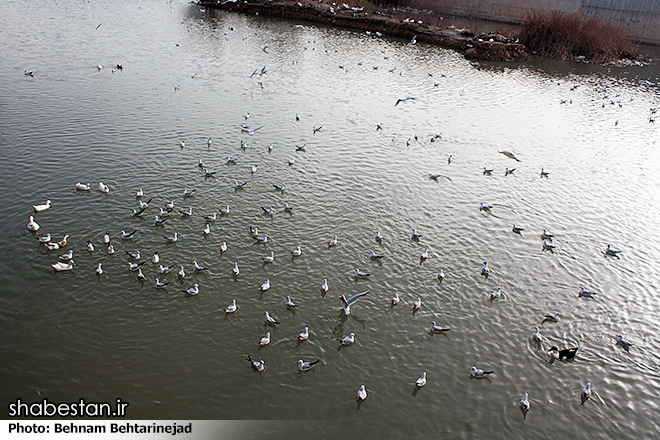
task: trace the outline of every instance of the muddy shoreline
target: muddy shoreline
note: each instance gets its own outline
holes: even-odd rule
[[[364,31],[379,34],[398,37],[436,45],[462,53],[466,58],[493,61],[527,61],[531,58],[523,44],[508,41],[506,37],[499,34],[494,34],[475,36],[469,29],[459,29],[452,26],[444,28],[426,23],[420,20],[406,19],[399,19],[390,14],[382,12],[375,7],[367,9],[362,7],[352,7],[346,4],[327,1],[317,2],[298,2],[290,0],[256,1],[226,1],[202,0],[197,3],[202,6],[252,15],[262,15],[297,19]]]

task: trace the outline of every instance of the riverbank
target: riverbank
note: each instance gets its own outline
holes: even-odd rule
[[[507,37],[496,33],[477,36],[468,29],[463,28],[435,26],[418,19],[400,19],[390,13],[384,12],[371,3],[362,2],[360,7],[328,2],[297,2],[293,0],[253,1],[248,2],[204,0],[198,4],[208,7],[252,15],[265,15],[303,20],[379,34],[409,39],[416,42],[424,42],[463,53],[466,58],[496,61],[527,61],[531,59],[525,47],[521,44],[509,41]]]

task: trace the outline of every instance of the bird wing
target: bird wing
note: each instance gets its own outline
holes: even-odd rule
[[[345,301],[348,306],[349,306],[353,304],[355,302],[360,298],[368,294],[369,292],[370,291],[367,291],[356,294],[347,300],[346,300],[342,294],[341,300],[342,298],[342,305]]]

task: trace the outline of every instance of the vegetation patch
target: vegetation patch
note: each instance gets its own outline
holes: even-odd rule
[[[636,47],[621,31],[618,27],[594,18],[586,18],[578,13],[556,12],[539,12],[530,14],[515,33],[517,40],[531,51],[552,58],[570,60],[581,60],[594,63],[616,63],[622,60],[640,60],[640,55]]]

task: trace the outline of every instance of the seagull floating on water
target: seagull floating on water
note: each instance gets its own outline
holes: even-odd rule
[[[483,378],[488,376],[489,375],[494,373],[494,371],[484,371],[481,369],[477,368],[473,365],[470,369],[470,373],[471,377],[478,378]]]
[[[155,264],[159,263],[160,259],[159,253],[158,251],[154,251],[154,253],[151,259],[151,261],[154,265]]]
[[[228,205],[225,206],[227,207],[221,208],[221,215],[228,215],[230,212],[230,206]]]
[[[269,290],[271,286],[270,287],[270,283],[269,279],[266,279],[262,284],[260,287],[260,291],[263,292]]]
[[[174,264],[170,266],[165,266],[159,265],[159,269],[160,273],[164,274],[168,274],[174,268]]]
[[[196,189],[188,190],[184,189],[183,192],[183,197],[189,197],[193,196]]]
[[[544,315],[544,320],[555,322],[558,322],[560,318],[560,313],[550,313],[552,314],[548,314]]]
[[[177,242],[178,240],[178,236],[176,232],[175,232],[173,236],[167,237],[168,236],[164,236],[162,237],[168,241],[168,242],[173,243]]]
[[[591,386],[592,385],[588,382],[585,387],[581,390],[581,396],[582,404],[591,397],[592,393]]]
[[[233,313],[237,310],[237,306],[236,301],[237,300],[233,299],[232,303],[229,305],[224,309],[225,313]]]
[[[297,248],[292,251],[292,257],[297,257],[301,255],[302,251],[300,246],[297,247]]]
[[[544,169],[542,168],[540,173],[540,177],[542,178],[545,177],[547,178],[549,174],[548,172],[544,171]]]
[[[269,256],[266,256],[262,257],[264,263],[272,263],[274,260],[274,253],[272,250],[271,253]]]
[[[425,260],[429,258],[428,248],[425,248],[425,249],[420,256],[420,260]]]
[[[266,215],[271,215],[271,217],[274,213],[273,209],[262,207],[261,208]]]
[[[328,247],[335,246],[338,244],[338,240],[337,235],[334,235],[333,239],[328,242]]]
[[[415,385],[420,388],[426,385],[427,381],[426,376],[426,372],[424,371],[420,377],[416,380]]]
[[[77,182],[75,185],[76,189],[82,191],[90,191],[91,189],[91,183],[83,184],[81,182]]]
[[[297,338],[301,341],[304,341],[308,339],[309,337],[309,332],[308,327],[305,327],[303,331],[303,332],[300,333]]]
[[[413,311],[416,311],[420,309],[422,304],[421,297],[419,297],[413,304]]]
[[[265,336],[261,338],[260,342],[260,346],[265,346],[269,344],[271,340],[271,337],[270,332],[267,332]]]
[[[104,182],[99,182],[99,186],[98,187],[99,191],[108,194],[109,192],[109,187],[104,184],[102,183]]]
[[[29,231],[34,232],[38,231],[40,229],[40,225],[35,221],[33,216],[29,216],[29,221],[26,227]]]
[[[50,242],[52,237],[50,233],[49,232],[46,236],[38,237],[37,237],[40,243],[45,243],[43,244]]]
[[[263,237],[254,237],[255,240],[260,243],[266,243],[268,240],[268,235],[266,234],[265,233]]]
[[[513,173],[516,169],[516,168],[511,169],[507,167],[505,172],[505,176],[509,176],[508,175]]]
[[[139,267],[146,263],[144,261],[139,263],[128,262],[128,267],[130,271],[134,271],[138,270]]]
[[[279,323],[276,319],[271,317],[268,312],[269,311],[265,311],[265,323],[269,325],[272,325],[279,324]]]
[[[137,277],[138,280],[142,281],[146,280],[146,276],[142,273],[141,268],[138,268],[138,272]]]
[[[66,271],[71,270],[75,266],[75,262],[73,260],[69,260],[69,262],[68,263],[58,262],[50,265],[57,271]]]
[[[198,294],[199,292],[199,285],[196,283],[194,286],[186,290],[181,290],[189,296],[193,296]]]
[[[40,212],[50,208],[52,203],[51,200],[47,200],[45,204],[37,205],[33,205],[33,208],[35,212]]]
[[[555,345],[548,351],[554,359],[563,360],[569,360],[574,358],[579,348],[577,347],[570,348],[564,349],[559,350]]]
[[[141,209],[146,209],[151,202],[152,200],[152,198],[151,198],[145,202],[140,200],[139,203]]]
[[[102,263],[98,263],[97,269],[96,270],[96,274],[100,276],[101,275],[103,274]]]
[[[549,250],[551,251],[555,249],[557,247],[548,242],[549,241],[544,240],[543,243],[543,250]]]
[[[624,338],[621,334],[617,336],[617,343],[621,345],[626,348],[632,347],[632,343],[631,343]]]
[[[514,152],[506,150],[499,150],[498,152],[508,157],[517,161],[517,162],[521,162],[521,160],[517,158],[517,157]]]
[[[532,335],[532,339],[540,343],[541,341],[542,343],[542,336],[539,331],[539,327],[535,327],[535,330]]]
[[[370,259],[375,260],[379,260],[383,258],[383,255],[376,254],[374,251],[371,251],[370,254]]]
[[[356,399],[359,403],[359,401],[364,401],[367,397],[367,392],[364,384],[362,384],[359,389],[356,396]]]
[[[222,243],[221,243],[220,247],[220,251],[221,253],[226,251],[227,249],[227,244],[228,243],[224,242]]]
[[[194,271],[197,272],[208,271],[208,269],[199,265],[196,261],[193,261]]]
[[[204,228],[203,233],[206,235],[210,234],[210,225],[207,223]]]
[[[265,367],[265,362],[262,360],[259,361],[252,359],[250,355],[248,355],[247,359],[250,363],[252,367],[255,371],[260,372],[264,371]]]
[[[58,257],[60,260],[67,261],[72,259],[73,257],[73,250],[70,250],[68,253],[61,255]]]
[[[122,238],[123,239],[125,240],[132,239],[135,234],[138,231],[136,230],[132,231],[134,232],[128,232],[128,233],[122,230],[121,232]]]
[[[582,287],[579,288],[578,295],[580,297],[595,297],[596,293],[588,290]]]
[[[483,170],[483,175],[491,175],[492,171],[495,171],[492,169],[487,169],[485,166]]]
[[[347,336],[346,336],[340,340],[341,345],[346,346],[353,344],[355,340],[355,333],[352,333],[352,332]]]
[[[451,330],[450,328],[446,327],[442,327],[437,325],[435,321],[432,321],[431,324],[430,332],[439,334],[441,333],[445,333]]]
[[[512,229],[512,230],[515,234],[516,233],[520,234],[524,229],[520,227],[517,227],[514,223]]]
[[[372,274],[360,271],[358,268],[355,268],[355,272],[354,276],[357,278],[366,278],[370,276]]]
[[[519,403],[522,410],[525,411],[529,411],[530,407],[530,403],[528,399],[528,393],[525,392],[522,398]]]
[[[184,266],[180,265],[180,270],[178,272],[178,277],[182,279],[184,279],[186,275],[184,268]]]
[[[112,244],[110,244],[107,248],[107,253],[110,254],[114,254],[115,252],[114,248]]]
[[[445,277],[445,275],[442,269],[440,269],[437,275],[438,278],[441,282]]]
[[[548,233],[544,228],[542,235],[541,233],[541,238],[544,240],[552,240],[552,239],[554,236],[555,235]]]
[[[413,229],[411,238],[414,240],[418,240],[422,235],[417,233],[415,229]]]
[[[489,211],[493,208],[492,207],[491,205],[486,205],[482,202],[481,204],[480,202],[480,211]]]
[[[613,256],[617,256],[623,251],[617,250],[615,250],[608,244],[606,249],[605,252],[608,255]]]
[[[397,305],[400,301],[400,299],[398,295],[398,292],[395,292],[395,295],[391,298],[391,302],[392,306]]]
[[[141,255],[139,251],[133,252],[125,251],[126,254],[131,258],[135,260],[139,260]]]
[[[343,309],[345,314],[348,315],[350,314],[350,309],[351,305],[355,303],[357,300],[366,295],[370,292],[369,291],[365,291],[357,294],[353,296],[347,300],[343,294],[339,297],[340,299],[341,305]]]
[[[499,286],[497,289],[490,293],[490,298],[489,298],[491,301],[497,299],[501,297],[501,289]]]
[[[160,289],[162,289],[166,287],[169,283],[170,282],[160,282],[158,278],[156,278],[155,283],[155,288]]]
[[[314,366],[320,362],[320,360],[317,360],[313,362],[306,362],[301,359],[298,362],[298,369],[301,371],[307,371],[314,367]]]
[[[486,275],[490,274],[490,269],[488,266],[487,262],[484,262],[482,267],[481,272],[482,275]]]
[[[380,232],[378,230],[376,233],[375,240],[381,242],[383,238]]]
[[[321,289],[321,292],[325,293],[327,292],[329,288],[328,284],[327,279],[323,279],[323,283],[320,289]]]
[[[236,263],[235,261],[232,271],[233,276],[237,276],[241,273],[240,272],[237,261]]]

